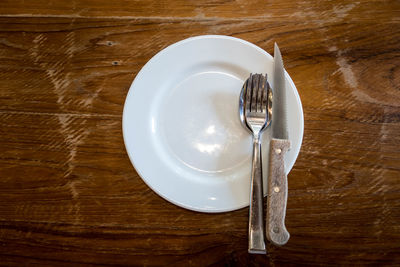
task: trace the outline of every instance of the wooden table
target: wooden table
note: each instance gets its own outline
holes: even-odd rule
[[[182,0],[126,1],[121,0],[71,1],[8,1],[0,3],[0,264],[20,266],[28,264],[43,266],[104,264],[109,265],[227,266],[286,265],[400,265],[400,1],[291,1],[287,0],[259,1],[186,1]],[[279,43],[287,70],[297,85],[304,109],[305,127],[303,145],[296,163],[289,176],[289,197],[286,223],[292,239],[281,248],[268,245],[268,255],[248,255],[247,250],[248,208],[221,214],[206,214],[189,211],[170,204],[147,187],[132,167],[124,148],[121,120],[124,101],[132,80],[144,64],[161,49],[184,38],[205,34],[224,34],[245,39],[272,53],[274,41]]]

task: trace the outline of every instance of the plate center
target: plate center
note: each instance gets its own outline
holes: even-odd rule
[[[239,120],[238,105],[239,96],[243,81],[231,74],[222,72],[198,72],[186,78],[174,87],[170,88],[162,102],[159,111],[159,125],[161,144],[165,144],[167,152],[193,170],[205,172],[222,172],[235,169],[250,159],[251,135],[244,129]]]

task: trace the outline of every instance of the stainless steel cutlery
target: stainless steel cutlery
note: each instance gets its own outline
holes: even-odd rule
[[[253,137],[253,150],[251,180],[250,207],[249,212],[249,245],[248,249],[249,253],[265,254],[266,250],[264,236],[275,245],[282,245],[286,244],[290,236],[285,226],[285,220],[287,197],[287,178],[285,170],[284,161],[285,154],[290,148],[290,142],[288,134],[286,107],[286,94],[285,73],[280,50],[275,42],[274,53],[273,91],[271,88],[266,75],[258,74],[251,74],[244,84],[240,95],[239,106],[239,113],[241,122],[251,133]],[[261,133],[271,124],[272,126],[272,138],[270,142],[268,181],[268,198],[266,211],[265,234],[264,233],[263,200],[264,195],[263,190],[261,151]]]
[[[264,239],[263,194],[261,152],[261,134],[264,129],[270,125],[271,119],[271,90],[266,76],[259,74],[251,74],[243,86],[240,99],[240,116],[242,123],[251,131],[253,138],[253,154],[251,178],[251,191],[250,200],[249,223],[249,244],[248,249],[249,253],[265,254],[266,252]]]

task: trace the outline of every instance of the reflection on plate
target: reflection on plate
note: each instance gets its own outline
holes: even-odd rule
[[[141,70],[132,84],[126,99],[123,115],[123,132],[126,149],[132,163],[144,182],[161,196],[174,204],[192,210],[204,212],[221,212],[235,210],[249,205],[251,158],[252,143],[250,135],[240,122],[238,112],[238,101],[241,88],[249,73],[266,73],[272,78],[273,57],[260,48],[243,40],[226,36],[207,35],[187,39],[171,45],[154,56]],[[286,159],[286,170],[290,172],[299,152],[303,134],[303,116],[301,102],[294,84],[286,72],[288,92],[287,96],[289,133],[293,148],[288,153]],[[268,171],[268,155],[270,134],[270,127],[264,132],[262,145],[264,180]]]

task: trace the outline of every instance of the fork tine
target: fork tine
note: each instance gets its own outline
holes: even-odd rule
[[[257,112],[263,112],[263,92],[265,89],[265,76],[261,74],[260,73],[259,80],[259,85],[257,89]]]
[[[250,112],[251,101],[252,83],[252,76],[253,76],[250,72],[250,75],[246,82],[245,95],[245,104],[244,102],[245,110],[245,114],[249,112]]]
[[[267,77],[267,73],[264,78],[262,91],[261,102],[261,111],[262,113],[266,113],[267,107],[267,94],[268,86]]]
[[[253,77],[252,82],[252,90],[251,107],[251,112],[257,112],[257,96],[259,84],[259,74],[255,74]]]

